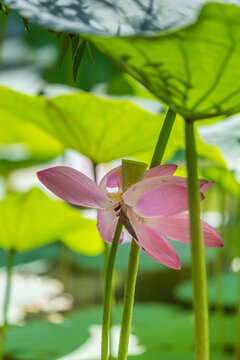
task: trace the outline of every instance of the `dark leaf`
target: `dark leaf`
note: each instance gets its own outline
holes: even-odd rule
[[[71,40],[71,38],[69,34],[65,33],[63,33],[62,38],[61,50],[60,53],[59,68],[61,67],[66,54],[70,44]]]
[[[80,41],[80,44],[76,52],[76,54],[74,58],[73,67],[73,74],[74,80],[76,83],[77,74],[83,57],[86,45],[86,40],[84,39]]]

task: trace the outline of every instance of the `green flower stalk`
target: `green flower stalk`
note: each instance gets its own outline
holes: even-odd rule
[[[125,289],[124,298],[123,313],[121,327],[120,339],[118,353],[118,360],[125,360],[127,357],[129,339],[132,320],[132,316],[136,283],[138,268],[139,259],[140,253],[140,248],[133,239],[132,241],[130,253],[128,267]],[[160,132],[150,165],[150,169],[161,164],[163,157],[170,135],[176,117],[176,113],[169,109],[166,115],[164,123]]]
[[[187,164],[189,201],[190,217],[191,246],[192,256],[192,273],[193,281],[194,303],[195,325],[195,360],[209,360],[209,333],[208,310],[207,287],[207,279],[206,266],[205,251],[203,239],[202,227],[200,217],[200,201],[199,184],[197,168],[197,156],[195,142],[194,123],[189,121],[185,121],[186,160]]]

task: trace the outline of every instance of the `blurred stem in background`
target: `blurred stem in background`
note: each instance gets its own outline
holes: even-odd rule
[[[235,359],[238,360],[240,359],[240,269],[238,268],[236,273],[237,279],[237,300],[238,298],[237,305],[237,323],[236,340],[235,355]],[[237,251],[236,256],[240,263],[240,243],[239,239],[240,229],[240,196],[238,199],[237,215],[236,220],[237,220],[237,224],[235,240]]]
[[[14,250],[9,250],[8,253],[7,263],[6,274],[6,284],[4,294],[3,311],[2,316],[3,314],[3,324],[1,329],[0,350],[0,360],[2,360],[4,355],[4,351],[5,347],[7,334],[8,320],[8,311],[10,302],[11,290],[11,280],[12,270],[14,258]]]
[[[217,253],[214,269],[215,273],[216,283],[216,317],[218,333],[219,360],[224,360],[224,340],[225,336],[224,327],[224,311],[223,290],[224,292],[223,283],[223,253],[220,249],[216,249]],[[221,220],[220,233],[223,239],[226,236],[223,236],[225,228],[226,212],[227,195],[226,190],[220,189],[221,199],[221,212],[222,218]]]
[[[140,248],[133,239],[132,241],[127,273],[125,288],[124,299],[123,312],[121,328],[119,347],[118,352],[118,360],[123,360],[127,359],[128,346],[131,327],[135,291],[138,268],[139,258],[140,252]],[[150,165],[150,168],[160,165],[162,161],[163,157],[169,138],[174,122],[176,115],[170,108],[166,115],[165,120],[160,132],[159,136],[152,158]]]
[[[185,123],[186,160],[187,164],[188,182],[189,207],[190,213],[190,226],[191,240],[192,262],[192,269],[194,300],[195,328],[195,360],[209,360],[209,332],[208,309],[207,286],[206,260],[200,216],[200,198],[198,174],[197,163],[197,155],[195,143],[195,134],[194,123],[186,120]]]

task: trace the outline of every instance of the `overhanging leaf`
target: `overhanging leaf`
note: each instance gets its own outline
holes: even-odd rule
[[[85,246],[84,253],[90,254],[102,252],[101,245],[102,241],[99,236],[91,241],[91,236],[97,236],[95,229],[96,225],[95,221],[83,218],[78,211],[66,204],[61,202],[57,202],[49,198],[37,188],[34,188],[28,192],[23,194],[11,193],[5,199],[0,202],[0,246],[7,250],[13,249],[18,252],[26,251],[56,241],[63,240],[67,242],[68,234],[77,231],[78,238],[75,237],[75,241],[86,242],[86,233],[90,232],[87,239],[89,252]],[[73,242],[73,234],[70,236]],[[80,249],[77,243],[75,247]],[[83,227],[83,234],[80,233]]]
[[[238,65],[240,60],[239,50],[240,36],[240,10],[238,6],[220,3],[208,3],[204,0],[200,0],[193,3],[187,0],[181,2],[176,0],[171,2],[162,0],[156,1],[129,1],[125,3],[105,1],[81,1],[76,5],[74,1],[66,5],[58,2],[40,2],[21,0],[4,0],[7,5],[18,10],[36,23],[59,30],[68,31],[74,33],[91,34],[90,39],[105,53],[174,110],[186,118],[192,120],[228,114],[233,114],[240,111],[239,93],[240,69]],[[135,35],[122,38],[118,35]],[[98,35],[109,35],[102,38]]]

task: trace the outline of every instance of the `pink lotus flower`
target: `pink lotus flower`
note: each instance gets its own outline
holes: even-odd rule
[[[187,178],[172,176],[176,169],[177,165],[161,165],[146,171],[143,180],[133,185],[123,192],[121,186],[121,167],[115,168],[104,176],[99,185],[83,174],[72,168],[61,166],[54,167],[38,172],[38,179],[52,192],[67,202],[78,205],[98,209],[97,220],[97,227],[104,241],[108,243],[112,242],[119,215],[122,223],[138,244],[148,255],[157,261],[169,267],[177,269],[181,267],[179,258],[175,250],[165,237],[190,244],[189,214],[184,213],[188,208]],[[223,246],[220,235],[206,222],[202,221],[205,246],[214,247],[219,247]],[[201,200],[205,199],[203,193],[209,189],[212,183],[205,180],[199,180]],[[124,235],[122,231],[120,242],[122,242]]]

